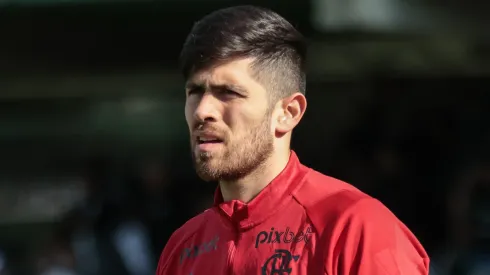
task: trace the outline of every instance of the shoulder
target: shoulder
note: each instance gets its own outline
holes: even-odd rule
[[[176,230],[174,234],[190,235],[194,234],[208,222],[210,217],[214,215],[213,209],[212,208],[206,210],[190,219],[186,222],[179,228]]]
[[[175,230],[167,242],[161,255],[159,260],[157,274],[167,274],[164,272],[170,264],[172,260],[176,259],[189,240],[197,234],[202,228],[206,226],[210,219],[214,214],[213,209],[209,209],[194,217],[189,220],[179,228]]]
[[[343,242],[360,243],[362,239],[370,241],[364,245],[372,252],[383,250],[388,247],[397,247],[405,252],[410,251],[411,255],[417,255],[423,258],[427,258],[426,252],[412,233],[387,207],[378,200],[364,193],[350,184],[311,170],[301,187],[296,190],[293,195],[296,200],[305,210],[307,216],[318,233],[324,237],[324,242],[334,246]],[[345,249],[347,245],[339,245]]]
[[[306,213],[316,229],[320,232],[324,231],[326,227],[347,223],[352,219],[367,221],[371,221],[375,218],[377,220],[384,220],[384,223],[391,222],[399,223],[397,219],[390,210],[385,207],[382,203],[351,185],[338,179],[324,175],[312,169],[301,186],[293,195],[298,203],[304,207]]]
[[[371,199],[371,197],[353,186],[340,180],[323,174],[311,169],[305,178],[303,183],[293,194],[294,198],[305,208],[308,213],[327,212],[332,213],[341,213],[364,199]]]

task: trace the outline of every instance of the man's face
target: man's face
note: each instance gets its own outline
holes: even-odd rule
[[[274,132],[271,128],[271,116],[272,108],[268,98],[266,89],[251,77],[249,67],[251,60],[247,59],[241,59],[213,68],[201,71],[191,76],[186,85],[186,99],[185,114],[191,137],[191,150],[198,175],[206,181],[235,180],[245,176],[259,167],[273,153],[273,144]]]

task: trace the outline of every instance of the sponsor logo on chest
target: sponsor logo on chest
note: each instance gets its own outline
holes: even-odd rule
[[[212,251],[217,251],[218,247],[219,236],[215,236],[212,240],[200,244],[194,245],[191,246],[183,249],[180,256],[180,263],[184,262],[187,259],[193,259],[203,254],[208,253]]]
[[[262,244],[272,244],[276,243],[280,244],[282,243],[286,244],[291,243],[298,243],[302,242],[307,243],[310,241],[313,231],[312,231],[311,227],[307,227],[304,231],[294,232],[288,227],[283,231],[275,230],[275,228],[271,228],[270,231],[262,231],[258,233],[255,239],[255,248],[257,248]]]

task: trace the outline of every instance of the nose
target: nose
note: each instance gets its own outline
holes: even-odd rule
[[[197,104],[194,114],[195,119],[201,122],[213,122],[217,121],[219,116],[218,107],[218,100],[210,93],[204,93],[201,97]]]

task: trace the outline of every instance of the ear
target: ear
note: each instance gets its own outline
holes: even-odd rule
[[[288,97],[287,97],[282,100],[282,105],[281,112],[278,117],[278,122],[276,128],[276,133],[282,136],[292,131],[301,120],[306,110],[307,105],[307,101],[304,95],[300,93],[295,93]]]

